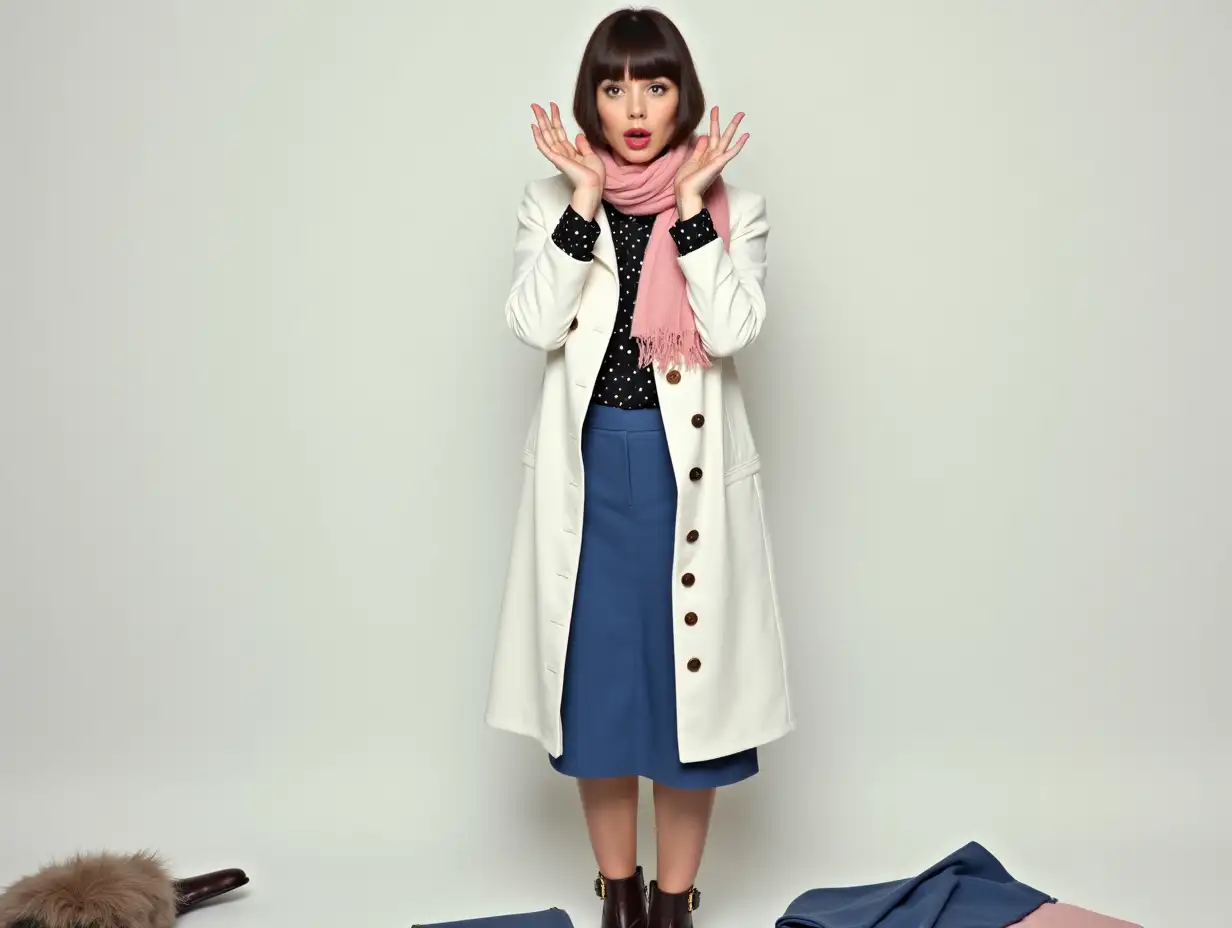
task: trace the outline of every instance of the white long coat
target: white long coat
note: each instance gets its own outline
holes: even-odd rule
[[[771,550],[764,516],[760,464],[732,356],[756,339],[767,311],[763,293],[768,225],[763,196],[729,185],[730,245],[719,239],[678,259],[703,344],[714,361],[711,368],[654,373],[678,490],[673,592],[678,741],[682,763],[711,759],[770,742],[795,727],[787,681],[786,652]],[[507,324],[521,341],[546,353],[541,392],[525,441],[521,495],[492,663],[486,721],[490,726],[534,738],[554,757],[564,751],[560,710],[584,511],[584,480],[580,438],[583,422],[616,318],[619,282],[610,226],[602,209],[595,216],[601,227],[592,262],[580,262],[560,250],[550,237],[573,192],[567,180],[559,175],[529,183],[519,209],[512,285],[504,309]]]

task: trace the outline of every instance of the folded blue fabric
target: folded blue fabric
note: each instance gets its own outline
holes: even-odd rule
[[[1057,901],[1052,897],[1013,878],[992,854],[976,842],[971,842],[916,876],[899,880],[861,886],[813,889],[796,897],[776,922],[776,928],[1008,928],[1045,903]]]
[[[468,920],[412,925],[411,928],[464,928],[469,925],[473,928],[573,928],[570,918],[563,909],[554,907],[541,911],[482,917]]]

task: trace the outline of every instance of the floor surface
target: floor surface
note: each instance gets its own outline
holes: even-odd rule
[[[396,928],[561,906],[579,928],[598,925],[599,903],[589,886],[594,870],[584,853],[544,856],[529,851],[513,859],[477,840],[472,850],[414,845],[360,848],[335,842],[319,847],[265,847],[201,862],[202,867],[243,866],[251,878],[250,885],[181,918],[185,928],[296,928],[337,925]],[[1220,909],[1222,871],[1217,854],[1191,848],[1189,854],[1161,855],[1157,848],[1121,847],[1115,850],[1058,846],[1050,859],[1060,871],[1080,872],[1091,888],[1086,897],[1066,900],[1155,928],[1187,928],[1220,923],[1211,919]],[[740,861],[716,851],[702,882],[704,901],[696,916],[697,928],[769,928],[797,892],[827,882],[824,862],[814,866],[800,854],[779,867]],[[7,874],[30,866],[8,842],[0,863]],[[1019,857],[1034,850],[1016,849]],[[1036,881],[1047,892],[1049,883]],[[1030,873],[1019,876],[1032,883]]]

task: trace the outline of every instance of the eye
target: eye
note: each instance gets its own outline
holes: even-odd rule
[[[655,83],[649,88],[652,93],[661,94],[667,93],[668,89],[665,84]]]
[[[610,97],[614,95],[619,92],[620,88],[615,85],[608,85],[603,88],[603,92]]]

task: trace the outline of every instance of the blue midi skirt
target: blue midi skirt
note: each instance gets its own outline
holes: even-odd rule
[[[558,772],[580,778],[603,778],[636,775],[677,788],[707,788],[725,785],[750,777],[759,771],[756,748],[716,760],[681,764],[677,741],[673,632],[672,575],[677,490],[661,414],[657,409],[628,410],[591,404],[581,437],[586,489],[582,541],[569,638],[562,699],[563,754],[549,759]]]

